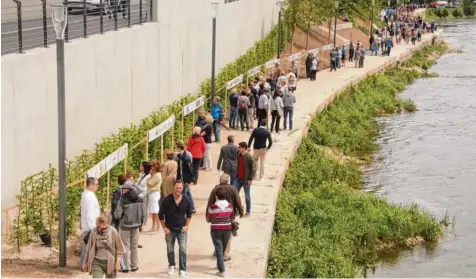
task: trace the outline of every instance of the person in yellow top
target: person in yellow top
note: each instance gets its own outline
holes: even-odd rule
[[[160,162],[156,160],[152,160],[152,167],[150,173],[150,177],[147,183],[148,208],[148,209],[152,216],[152,231],[160,231],[159,219],[158,217],[159,209],[160,191],[160,187],[162,183],[161,166]]]

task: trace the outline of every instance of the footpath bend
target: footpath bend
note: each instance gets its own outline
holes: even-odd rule
[[[300,80],[297,87],[294,111],[294,130],[283,132],[279,135],[273,134],[273,145],[267,154],[265,166],[265,178],[259,181],[253,181],[251,188],[252,211],[249,217],[238,219],[240,226],[237,237],[232,238],[231,251],[232,260],[226,263],[227,277],[257,277],[261,278],[266,277],[267,262],[274,221],[277,197],[291,159],[308,130],[312,115],[321,110],[340,92],[351,84],[356,84],[368,75],[380,71],[399,60],[409,56],[413,51],[425,44],[430,44],[434,35],[441,36],[441,32],[437,32],[423,35],[422,40],[415,45],[403,43],[394,47],[391,56],[366,56],[364,68],[354,68],[353,62],[348,62],[344,68],[340,68],[336,73],[323,70],[317,73],[316,81]],[[220,174],[216,169],[216,164],[221,146],[226,144],[226,137],[232,133],[235,137],[235,145],[242,141],[248,142],[251,132],[234,130],[229,131],[222,129],[221,144],[214,143],[212,147],[212,171],[205,172],[201,171],[198,185],[190,185],[197,212],[193,215],[188,232],[187,259],[187,277],[216,277],[216,259],[213,255],[214,248],[210,235],[210,224],[205,221],[205,210],[210,191],[218,184]],[[144,246],[139,251],[139,269],[136,273],[119,274],[119,277],[167,277],[168,265],[165,238],[163,233],[151,235],[145,232],[141,234],[139,243]],[[244,206],[244,194],[241,190],[241,198]],[[88,277],[84,273],[78,277]],[[178,251],[177,243],[174,248]]]

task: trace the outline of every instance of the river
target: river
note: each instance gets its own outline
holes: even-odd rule
[[[367,277],[474,277],[476,273],[476,55],[476,20],[462,20],[448,23],[457,26],[444,28],[444,38],[456,49],[460,49],[464,53],[444,55],[430,71],[440,74],[437,78],[419,80],[402,93],[400,97],[412,99],[419,108],[417,112],[397,115],[378,119],[384,126],[379,142],[381,147],[375,156],[375,162],[365,174],[366,184],[365,190],[375,192],[391,202],[399,204],[415,203],[441,219],[446,213],[451,219],[455,218],[455,226],[450,226],[438,244],[430,246],[420,246],[411,251],[406,250],[384,256],[385,261],[373,272],[369,271]]]

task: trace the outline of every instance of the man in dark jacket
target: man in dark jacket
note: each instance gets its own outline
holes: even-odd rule
[[[231,185],[235,185],[236,179],[236,172],[237,160],[239,153],[239,149],[234,143],[234,136],[232,135],[227,136],[228,144],[221,147],[220,154],[218,160],[217,167],[218,171],[222,171],[226,174],[230,176]]]
[[[313,59],[313,55],[312,53],[308,53],[308,54],[306,58],[305,64],[306,68],[306,75],[309,80],[310,80],[311,76],[311,68]]]
[[[240,197],[236,187],[230,185],[230,176],[225,173],[220,176],[220,184],[215,186],[211,192],[209,198],[206,210],[207,213],[210,205],[215,203],[217,199],[216,194],[216,190],[221,186],[226,192],[226,200],[232,205],[234,209],[235,215],[242,217],[244,212]],[[231,260],[230,252],[231,248],[231,236],[226,247],[225,254],[225,261]]]
[[[250,186],[251,188],[252,181],[256,171],[254,161],[250,154],[248,152],[248,146],[246,142],[239,142],[239,154],[237,158],[237,176],[236,187],[239,194],[241,188],[244,188],[246,205],[246,212],[245,216],[250,216],[251,205]]]
[[[197,120],[196,121],[194,126],[199,126],[197,127],[203,128],[206,124],[206,120],[205,116],[206,118],[205,112],[204,110],[200,110],[198,116]]]
[[[192,213],[196,212],[194,203],[192,195],[189,186],[189,184],[193,182],[194,176],[194,170],[192,164],[192,156],[189,152],[185,150],[185,145],[183,141],[178,141],[176,144],[176,154],[174,158],[178,165],[177,172],[176,181],[183,181],[183,195],[187,196],[191,203],[192,209]]]

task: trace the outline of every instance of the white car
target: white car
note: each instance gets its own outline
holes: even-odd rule
[[[72,12],[74,10],[83,10],[84,8],[84,1],[82,0],[68,0],[68,12]],[[102,2],[102,6],[104,15],[105,15],[114,8],[114,3],[121,1],[119,0],[103,0]],[[99,10],[101,7],[101,1],[99,0],[86,0],[86,7],[87,11],[92,10]],[[120,6],[119,4],[118,11],[119,12],[120,10]]]

